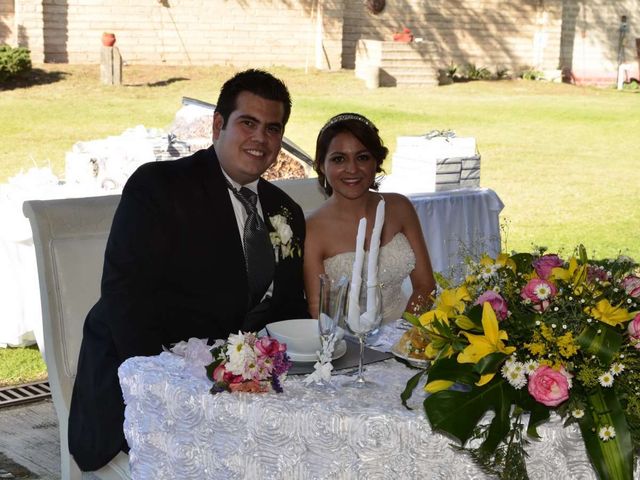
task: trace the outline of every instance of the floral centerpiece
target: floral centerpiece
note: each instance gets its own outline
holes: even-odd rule
[[[214,384],[210,393],[218,393],[223,391],[236,392],[267,392],[272,390],[278,393],[282,392],[282,384],[287,372],[292,365],[286,353],[286,345],[270,337],[257,337],[255,333],[247,333],[239,332],[229,336],[227,341],[215,345],[211,352],[213,360],[206,368],[207,376]]]
[[[441,288],[433,309],[419,316],[410,316],[409,320],[427,333],[432,340],[425,352],[434,359],[429,369],[425,390],[431,394],[424,402],[426,414],[433,428],[450,434],[461,442],[460,449],[469,453],[485,470],[502,478],[527,478],[525,462],[527,439],[523,431],[527,413],[526,433],[533,438],[540,438],[535,428],[556,411],[569,424],[578,424],[589,457],[598,476],[603,479],[631,479],[640,441],[640,269],[629,257],[598,261],[588,259],[584,247],[580,245],[575,255],[566,260],[540,249],[532,254],[500,255],[494,259],[487,256],[469,265],[469,275],[461,285],[451,285],[439,277]],[[407,397],[425,372],[421,372],[409,381],[403,400]],[[494,417],[484,425],[482,419],[490,409]],[[476,439],[476,447],[467,446],[467,441]]]

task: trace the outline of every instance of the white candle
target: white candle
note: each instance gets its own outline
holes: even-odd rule
[[[349,298],[348,316],[347,320],[352,331],[357,332],[360,330],[360,316],[359,295],[362,279],[362,272],[364,260],[364,244],[366,232],[366,227],[367,223],[366,218],[360,218],[356,240],[355,259],[352,272],[351,284]]]
[[[375,221],[371,236],[368,260],[367,275],[367,313],[369,318],[373,321],[377,314],[376,307],[375,291],[378,283],[378,262],[381,234],[384,222],[385,214],[385,201],[381,197],[376,209]]]

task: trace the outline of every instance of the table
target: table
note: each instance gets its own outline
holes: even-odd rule
[[[305,386],[299,376],[288,376],[282,394],[209,394],[210,382],[189,372],[182,357],[169,353],[163,353],[158,356],[130,358],[121,365],[119,374],[126,405],[124,431],[130,447],[130,465],[133,479],[234,479],[253,478],[276,479],[422,479],[429,478],[447,479],[486,478],[468,455],[457,453],[450,447],[451,439],[432,431],[420,407],[424,392],[416,391],[409,403],[415,410],[407,410],[401,404],[399,396],[409,378],[416,372],[393,359],[367,366],[366,377],[378,380],[382,387],[367,393],[340,387],[335,391],[325,391]],[[527,463],[530,479],[567,478],[595,479],[577,427],[563,428],[560,417],[555,416],[538,430],[544,440],[530,442]],[[346,380],[345,376],[335,376],[334,381]]]
[[[35,343],[43,347],[40,297],[34,247],[29,223],[22,213],[22,201],[29,199],[64,198],[112,194],[117,192],[97,189],[93,186],[71,185],[60,185],[48,180],[46,184],[22,188],[3,186],[5,190],[0,189],[0,222],[2,226],[0,237],[0,329],[0,347],[8,345],[20,346]],[[462,260],[467,254],[477,258],[482,253],[498,254],[500,250],[499,214],[504,205],[493,190],[482,188],[473,188],[431,193],[409,195],[420,220],[434,270],[458,279],[462,277]]]
[[[417,212],[429,252],[434,271],[450,276],[458,281],[464,277],[462,260],[467,256],[477,259],[484,253],[494,256],[501,252],[499,215],[505,205],[493,190],[486,188],[466,188],[440,192],[413,194],[408,195]]]

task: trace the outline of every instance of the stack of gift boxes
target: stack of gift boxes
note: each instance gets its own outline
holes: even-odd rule
[[[403,136],[397,137],[396,150],[392,158],[391,175],[387,176],[383,182],[382,187],[383,191],[398,191],[404,193],[414,193],[439,191],[470,187],[478,187],[480,183],[480,155],[477,150],[475,138],[471,137],[457,137],[453,131],[434,131],[420,136]]]

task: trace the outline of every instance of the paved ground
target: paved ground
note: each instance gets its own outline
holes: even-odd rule
[[[36,402],[10,407],[0,408],[0,479],[10,478],[27,479],[56,480],[60,478],[60,460],[58,424],[52,401],[47,399]]]

